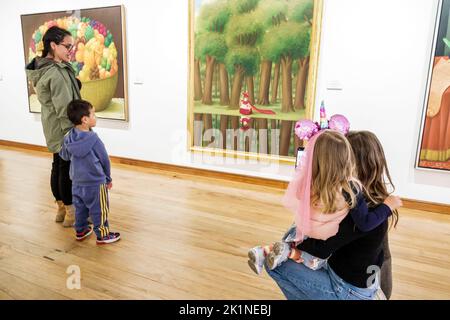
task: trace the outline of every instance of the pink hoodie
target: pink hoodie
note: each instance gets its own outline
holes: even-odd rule
[[[334,213],[324,214],[318,206],[311,206],[310,199],[312,168],[312,161],[315,143],[317,139],[324,131],[323,130],[314,135],[309,141],[305,149],[305,152],[301,161],[301,165],[296,170],[293,180],[290,182],[283,199],[284,206],[293,212],[295,216],[296,232],[296,241],[301,242],[305,236],[317,239],[325,240],[335,235],[338,231],[340,223],[348,213],[350,209],[346,208]],[[345,208],[344,201],[342,197],[342,203]]]
[[[345,218],[349,211],[349,209],[345,208],[341,210],[334,213],[325,214],[313,207],[311,208],[310,225],[309,230],[305,236],[316,239],[325,240],[337,234],[339,227],[340,222]]]

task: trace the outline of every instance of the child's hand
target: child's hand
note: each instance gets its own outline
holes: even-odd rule
[[[108,190],[112,189],[113,185],[112,182],[111,182],[107,184],[107,188]]]
[[[385,204],[392,210],[394,210],[402,206],[403,205],[402,201],[399,196],[390,195],[385,199],[384,204]]]

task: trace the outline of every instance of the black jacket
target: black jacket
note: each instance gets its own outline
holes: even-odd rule
[[[309,238],[297,246],[298,249],[320,258],[325,259],[329,257],[328,261],[329,265],[338,276],[348,283],[361,288],[368,288],[367,279],[374,274],[374,267],[381,267],[383,260],[383,240],[387,232],[388,224],[387,220],[374,229],[368,232],[364,232],[358,229],[355,224],[351,214],[349,214],[340,222],[338,233],[334,236],[326,240],[320,240]],[[387,217],[390,213],[389,207],[382,204],[378,210],[385,210]]]

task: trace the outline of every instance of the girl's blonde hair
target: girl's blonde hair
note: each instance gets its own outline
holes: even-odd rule
[[[351,131],[347,136],[354,153],[358,177],[364,187],[363,191],[366,198],[369,202],[369,207],[374,207],[384,202],[384,201],[395,189],[388,168],[383,148],[376,135],[368,131]],[[396,226],[398,219],[398,211],[394,209],[392,217],[392,225]],[[392,189],[389,193],[388,186]]]
[[[312,162],[311,202],[312,205],[321,205],[321,211],[325,213],[332,213],[342,209],[343,196],[343,192],[349,196],[347,200],[348,206],[352,209],[356,204],[356,194],[359,188],[359,182],[355,179],[356,175],[356,168],[353,153],[350,145],[344,135],[336,131],[330,130],[325,130],[317,139],[315,143]]]

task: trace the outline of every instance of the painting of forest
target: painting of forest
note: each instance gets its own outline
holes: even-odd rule
[[[191,77],[190,90],[192,147],[234,150],[261,154],[294,157],[300,142],[294,133],[294,123],[300,119],[309,118],[312,113],[314,100],[308,101],[308,96],[314,96],[315,78],[311,77],[310,68],[317,67],[317,52],[311,56],[311,45],[315,24],[316,11],[319,1],[309,0],[191,0],[191,35],[190,39],[191,53],[190,62]],[[243,95],[249,101],[253,108],[252,114],[243,119],[242,112]]]

